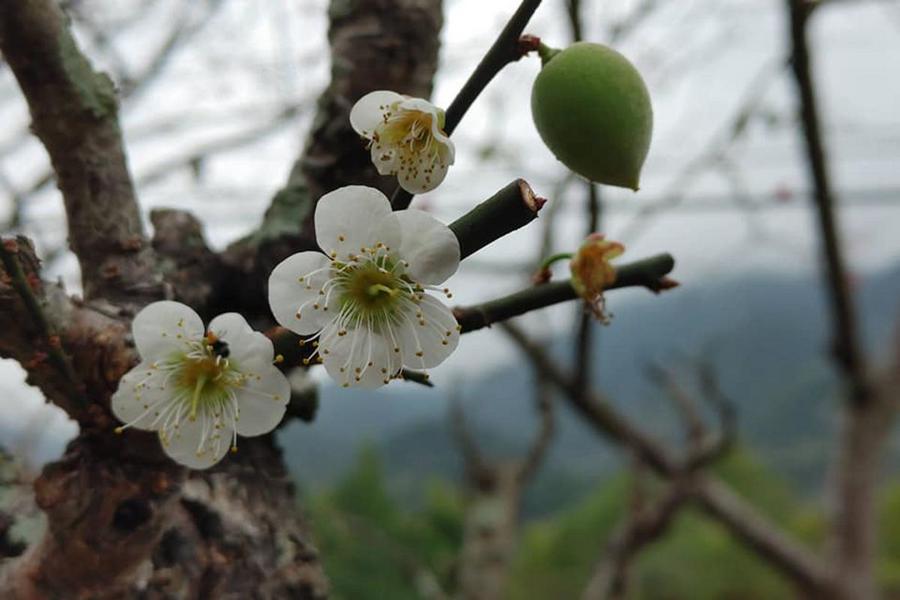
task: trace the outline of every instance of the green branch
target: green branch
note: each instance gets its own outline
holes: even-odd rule
[[[477,330],[497,322],[502,321],[539,309],[579,298],[569,280],[535,286],[479,305],[455,308],[454,313],[464,333]],[[674,282],[665,277],[674,269],[674,258],[668,253],[657,255],[618,267],[616,281],[606,289],[615,289],[629,287],[646,287],[652,291],[657,292],[673,287]]]
[[[523,179],[517,179],[503,188],[494,195],[458,219],[449,226],[459,241],[462,260],[485,246],[533,221],[546,200],[536,196],[530,186]]]

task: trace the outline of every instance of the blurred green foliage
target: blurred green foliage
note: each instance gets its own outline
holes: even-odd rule
[[[426,503],[415,511],[403,510],[388,491],[380,457],[370,446],[360,453],[356,466],[336,487],[305,500],[333,590],[333,598],[348,600],[410,600],[433,596],[435,588],[450,596],[454,593],[455,561],[462,543],[464,502],[462,491],[444,481],[426,482]],[[751,552],[733,540],[728,532],[693,508],[683,510],[663,538],[646,549],[634,565],[632,597],[641,600],[775,600],[794,598],[792,587]],[[524,525],[520,549],[511,566],[507,595],[508,600],[537,600],[579,597],[608,538],[622,518],[631,494],[630,476],[622,475],[605,482],[576,504]],[[764,468],[749,452],[738,449],[716,467],[717,473],[763,512],[812,546],[823,547],[825,526],[818,508],[804,504],[788,483]],[[879,574],[888,598],[900,596],[900,483],[886,487],[880,509],[882,516]],[[649,482],[650,495],[661,483]]]

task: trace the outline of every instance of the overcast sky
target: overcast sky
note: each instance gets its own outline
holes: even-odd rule
[[[655,135],[639,193],[602,189],[607,205],[603,231],[627,244],[627,259],[667,250],[678,258],[676,277],[686,285],[735,276],[749,269],[779,269],[803,274],[816,268],[815,230],[803,193],[806,183],[793,115],[792,87],[785,68],[785,27],[780,0],[662,0],[659,9],[616,45],[644,72],[654,103]],[[195,210],[206,223],[209,240],[218,248],[252,229],[289,170],[310,120],[314,100],[327,80],[324,0],[229,0],[183,50],[175,54],[154,82],[125,104],[123,119],[132,170],[139,183],[143,208],[177,205]],[[813,22],[815,62],[835,180],[841,197],[841,223],[851,267],[861,274],[896,263],[900,254],[900,88],[896,63],[900,52],[900,3],[881,0],[826,6]],[[584,233],[584,184],[576,180],[557,196],[564,171],[537,138],[529,113],[530,86],[540,63],[528,57],[503,71],[456,131],[457,161],[443,186],[416,201],[448,222],[518,175],[528,180],[539,194],[561,204],[555,230],[558,249],[571,249]],[[92,0],[86,3],[98,29],[122,33],[112,41],[113,52],[97,48],[87,28],[79,37],[102,67],[139,72],[163,41],[174,19],[189,23],[204,16],[204,4],[159,0],[136,24],[123,21],[138,1]],[[446,106],[518,1],[448,0],[441,63],[434,99]],[[542,226],[535,224],[480,253],[449,282],[459,303],[477,302],[523,285],[521,271],[509,265],[534,262]],[[47,169],[45,154],[34,139],[21,143],[27,111],[6,68],[0,75],[0,175],[0,202],[9,202],[9,188],[28,188]],[[41,408],[39,393],[24,387],[18,366],[0,361],[0,423],[0,444],[17,446],[26,438],[49,447],[65,432],[62,419]],[[202,179],[187,168],[160,168],[201,146],[261,127],[286,106],[306,106],[300,116],[286,120],[254,143],[217,154],[204,163]],[[51,186],[28,201],[23,230],[37,237],[44,251],[64,243],[64,219],[58,192]],[[439,370],[447,373],[485,367],[510,355],[491,335],[466,336],[461,349]],[[546,0],[528,30],[552,45],[566,45],[569,37],[561,1]],[[586,29],[595,42],[607,39],[608,24],[618,22],[637,2],[586,1]],[[65,255],[49,264],[49,275],[63,277],[71,289],[78,290],[75,258]],[[749,119],[742,135],[732,140],[733,122],[742,113]],[[554,319],[563,319],[573,311],[554,311]]]

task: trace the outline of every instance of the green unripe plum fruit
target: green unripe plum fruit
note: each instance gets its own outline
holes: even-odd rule
[[[623,55],[608,47],[596,43],[579,42],[561,51],[542,53],[545,63],[534,82],[531,101],[533,118],[541,138],[558,159],[573,171],[592,181],[637,190],[639,186],[639,175],[650,145],[653,116],[648,90],[638,71]]]

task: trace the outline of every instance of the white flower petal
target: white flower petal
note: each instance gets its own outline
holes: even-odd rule
[[[188,340],[196,340],[204,336],[203,322],[194,310],[183,304],[171,301],[158,301],[148,305],[138,312],[132,324],[132,331],[137,350],[141,357],[146,360],[163,359],[175,352],[185,351]]]
[[[143,430],[155,430],[159,428],[159,424],[154,422],[167,403],[171,400],[172,392],[164,387],[165,373],[153,367],[151,361],[143,361],[128,372],[120,379],[118,388],[111,398],[111,408],[114,415],[121,421],[131,427]]]
[[[360,253],[363,248],[372,248],[379,242],[389,247],[396,247],[400,240],[399,225],[393,215],[389,201],[379,190],[365,186],[346,186],[324,195],[318,200],[314,219],[317,243],[327,254],[332,255],[341,260]]]
[[[441,123],[440,109],[426,100],[419,98],[408,98],[399,104],[399,109],[414,110],[431,115],[431,134],[435,142],[443,146],[441,157],[442,161],[448,166],[454,164],[455,160],[455,147],[452,141],[447,135],[442,128]]]
[[[413,97],[401,98],[398,108],[401,110],[413,110],[430,114],[435,121],[438,119],[439,109],[432,103],[425,99]]]
[[[252,329],[243,316],[237,313],[226,313],[216,317],[210,323],[207,329],[228,344],[228,359],[235,367],[242,371],[251,370],[261,370],[272,365],[274,357],[274,348],[270,339],[263,334]]]
[[[374,142],[371,148],[371,159],[377,170],[380,175],[394,175],[398,172],[400,164],[400,159],[399,154],[395,148],[386,146],[378,142]]]
[[[362,327],[338,337],[336,329],[329,331],[320,342],[324,366],[331,377],[341,385],[366,389],[373,389],[383,385],[400,370],[399,355],[394,352],[392,343],[381,335],[366,328]]]
[[[402,237],[398,255],[410,264],[406,271],[413,280],[423,283],[436,285],[442,283],[455,273],[460,263],[460,246],[455,234],[444,224],[425,212],[414,209],[408,209],[394,213],[400,223]]]
[[[228,423],[211,433],[207,431],[205,443],[200,447],[200,442],[204,434],[204,429],[209,430],[210,423],[199,417],[193,421],[186,419],[182,420],[177,428],[167,435],[161,431],[160,438],[164,452],[175,461],[192,469],[206,469],[218,463],[225,455],[231,447],[233,432]]]
[[[423,156],[418,159],[419,165],[413,168],[401,168],[398,172],[398,183],[405,190],[413,194],[420,194],[428,192],[436,188],[442,183],[446,176],[449,165],[441,159],[436,161],[431,165],[426,165]]]
[[[330,259],[318,252],[308,251],[292,255],[277,265],[270,275],[268,285],[268,295],[271,310],[277,322],[284,327],[301,335],[308,335],[316,332],[326,325],[335,314],[330,305],[327,312],[324,297],[320,292],[330,276]],[[333,305],[337,298],[330,298],[329,303]]]
[[[364,137],[371,138],[377,126],[384,122],[384,114],[391,105],[402,101],[404,97],[396,92],[380,90],[368,93],[356,102],[351,110],[350,117],[351,125],[355,131]]]
[[[249,375],[246,383],[235,391],[239,411],[236,430],[239,435],[248,437],[260,435],[271,431],[281,422],[290,398],[290,385],[284,374],[273,366],[269,365],[267,369]]]
[[[450,309],[438,300],[425,294],[418,306],[425,324],[423,326],[415,314],[410,314],[398,330],[400,347],[404,366],[416,369],[426,369],[435,367],[442,362],[455,350],[459,340],[459,333],[457,329],[457,322]]]
[[[443,131],[438,124],[437,118],[432,121],[432,136],[435,142],[441,146],[440,158],[442,162],[448,166],[454,164],[455,160],[455,146],[453,142]]]

